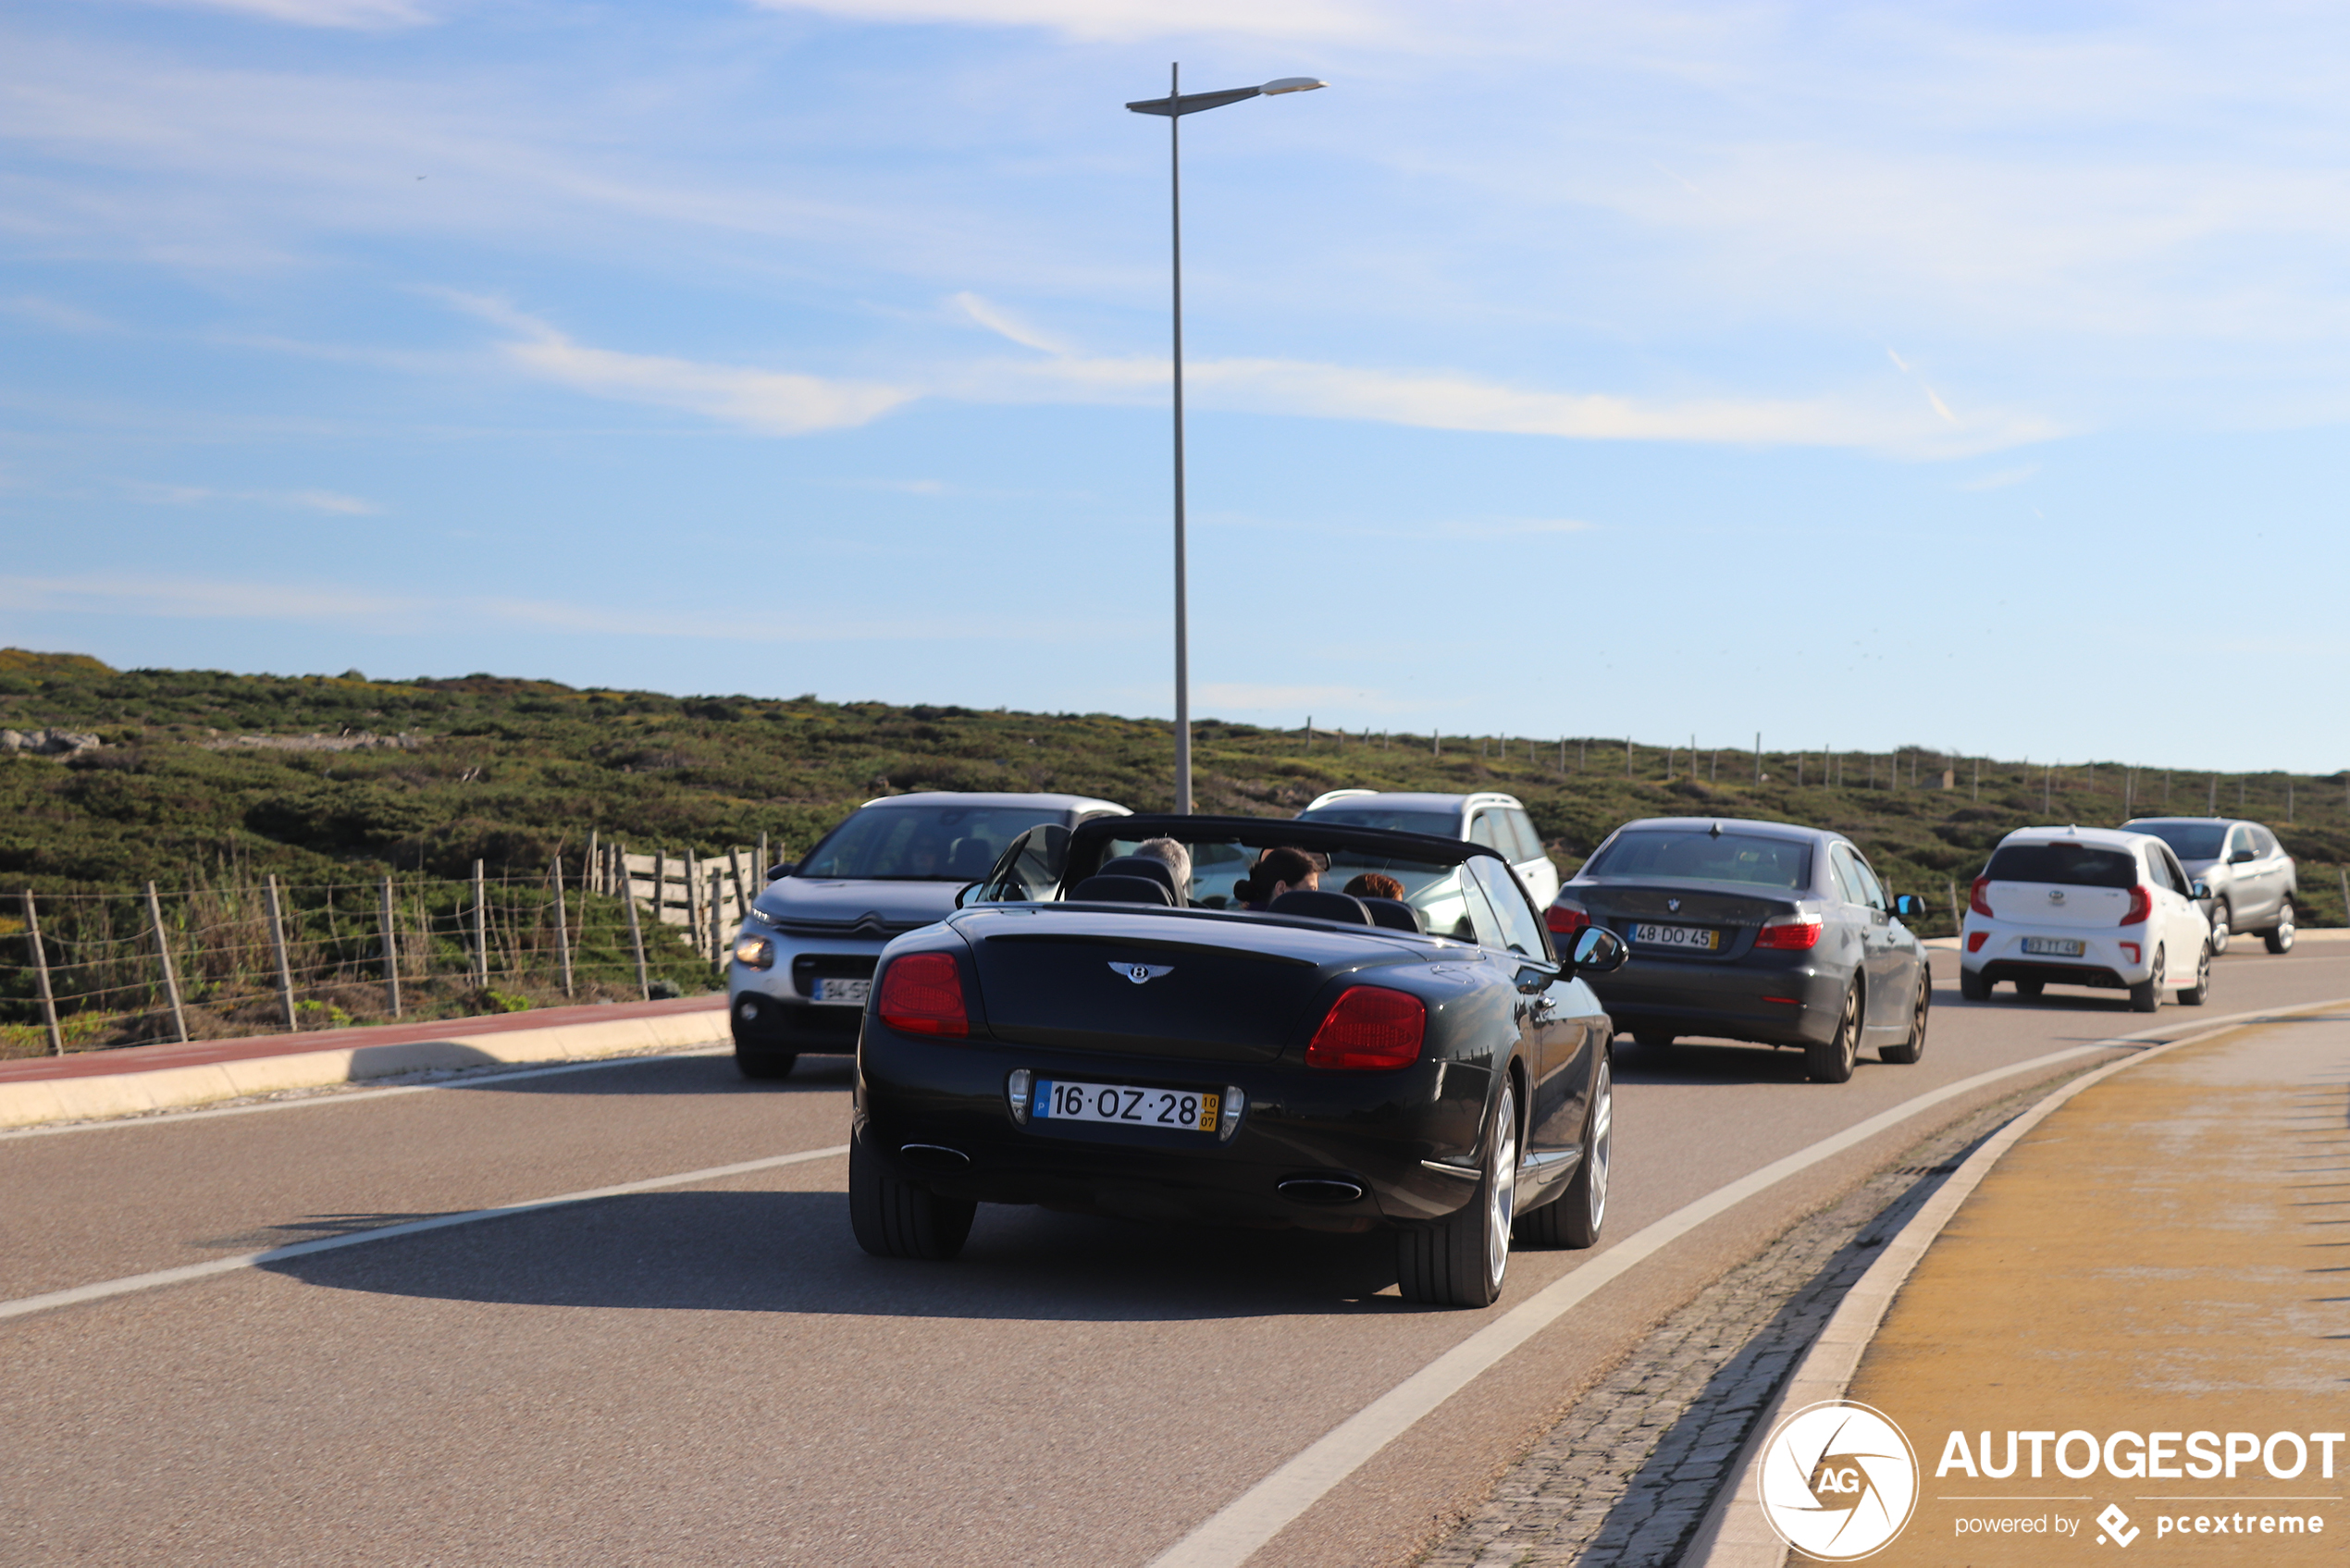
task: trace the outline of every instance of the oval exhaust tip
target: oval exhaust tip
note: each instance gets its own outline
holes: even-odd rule
[[[912,1142],[901,1146],[900,1154],[911,1162],[941,1169],[958,1169],[968,1167],[971,1163],[971,1157],[963,1152],[947,1146]]]
[[[1352,1179],[1335,1177],[1301,1177],[1288,1179],[1277,1183],[1277,1191],[1292,1201],[1318,1204],[1340,1204],[1356,1202],[1365,1196],[1367,1190],[1362,1183]]]

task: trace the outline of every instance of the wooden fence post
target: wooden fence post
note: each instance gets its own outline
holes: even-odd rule
[[[617,846],[623,879],[623,893],[628,917],[629,930],[641,996],[649,1001],[649,980],[637,901],[633,893],[633,880],[626,866],[625,846]],[[656,855],[656,870],[661,870],[661,858]],[[656,883],[656,897],[660,885]]]
[[[273,873],[266,878],[266,899],[271,937],[278,976],[279,990],[289,1032],[299,1031],[298,1014],[296,1010],[284,932],[278,885]]]
[[[489,984],[489,971],[487,940],[485,862],[477,858],[474,869],[474,941],[476,979],[478,988],[486,990]]]
[[[724,945],[722,898],[724,871],[713,863],[708,874],[709,952],[713,969],[724,969]]]
[[[55,1004],[44,950],[40,932],[34,894],[28,888],[23,896],[29,944],[37,978],[38,994],[52,1054],[61,1056],[65,1054],[61,1030]]]
[[[1760,745],[1760,733],[1756,732],[1754,746],[1754,775],[1757,785],[1762,782],[1762,754]]]
[[[702,862],[689,850],[686,855],[685,874],[685,887],[689,945],[698,950],[702,948],[705,936],[699,872]]]
[[[583,858],[583,892],[591,893],[601,891],[599,882],[598,836],[597,830],[591,827]]]
[[[155,938],[159,963],[179,1040],[184,1043],[189,1040],[179,990],[168,946],[155,883],[151,880],[145,883],[145,898]]]
[[[751,890],[755,883],[746,875],[743,863],[744,850],[740,846],[729,849],[729,862],[732,867],[735,882],[738,918],[747,918],[750,903],[754,895]],[[763,865],[759,869],[763,876]]]
[[[763,891],[769,879],[769,868],[774,863],[770,857],[770,842],[768,833],[762,829],[759,838],[758,848],[758,861],[754,869],[757,874],[757,885]],[[750,884],[745,883],[747,889]]]
[[[380,928],[383,950],[384,976],[390,1010],[394,1019],[402,1016],[398,957],[399,932],[396,925],[392,878],[387,874],[380,882]]]
[[[563,991],[567,1000],[575,994],[572,959],[567,929],[567,910],[562,858],[559,855],[554,858],[550,870],[554,889],[556,934]]]
[[[1955,889],[1955,883],[1953,879],[1946,879],[1954,929],[1962,927],[1962,919]]]

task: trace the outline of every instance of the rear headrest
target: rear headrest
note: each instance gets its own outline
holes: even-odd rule
[[[1426,934],[1425,926],[1418,910],[1404,901],[1385,897],[1358,895],[1358,900],[1369,913],[1372,923],[1378,926],[1419,934]]]
[[[1173,897],[1165,883],[1144,876],[1115,875],[1095,875],[1080,882],[1070,895],[1072,900],[1082,902],[1120,902],[1172,907]]]
[[[1365,900],[1341,893],[1300,889],[1282,894],[1268,906],[1269,913],[1315,918],[1329,920],[1368,926],[1375,922]]]
[[[1096,876],[1148,877],[1158,882],[1173,895],[1180,895],[1181,891],[1175,883],[1172,869],[1164,861],[1149,856],[1131,855],[1114,858],[1104,862],[1097,870]]]

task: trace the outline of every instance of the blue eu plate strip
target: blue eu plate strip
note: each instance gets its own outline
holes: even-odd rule
[[[1033,1105],[1033,1115],[1049,1119],[1051,1114],[1053,1084],[1046,1080],[1039,1080],[1034,1085]]]

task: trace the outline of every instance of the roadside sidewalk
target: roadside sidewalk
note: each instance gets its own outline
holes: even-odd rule
[[[2000,1158],[1924,1253],[1871,1340],[1846,1397],[1887,1414],[1907,1435],[1919,1462],[1915,1514],[1873,1562],[1892,1564],[2041,1564],[2091,1552],[2182,1563],[2341,1562],[2350,1551],[2350,1012],[2334,1011],[2242,1030],[2122,1071],[2064,1103]],[[2007,1470],[2012,1431],[2020,1462]]]
[[[0,1062],[0,1128],[133,1115],[291,1089],[313,1088],[423,1070],[461,1068],[494,1064],[588,1059],[642,1050],[710,1044],[727,1040],[726,998],[719,994],[661,1001],[556,1008],[478,1018],[142,1046]]]

